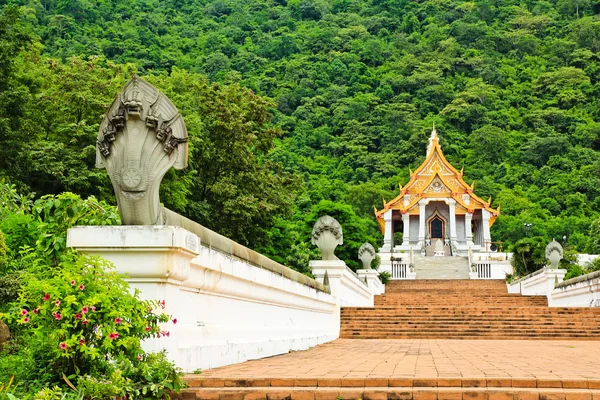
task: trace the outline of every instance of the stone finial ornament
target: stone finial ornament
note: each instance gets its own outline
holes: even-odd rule
[[[368,243],[363,243],[359,249],[358,253],[358,257],[361,261],[363,265],[363,269],[371,269],[371,264],[376,254],[374,247],[370,243],[366,242]]]
[[[312,231],[312,244],[317,246],[321,252],[321,256],[322,260],[337,260],[338,258],[334,255],[334,251],[337,246],[343,244],[343,237],[342,228],[338,221],[330,216],[326,215],[319,218],[315,224]]]
[[[563,257],[563,249],[561,245],[553,239],[546,247],[545,252],[546,258],[550,261],[550,265],[552,269],[558,268],[559,263]]]
[[[187,167],[188,149],[187,141],[188,135],[183,119],[171,101],[159,92],[156,88],[135,75],[125,86],[113,102],[101,121],[97,140],[96,167],[106,169],[113,184],[123,225],[163,225],[167,223],[165,213],[159,199],[159,188],[163,177],[170,168],[182,169]]]

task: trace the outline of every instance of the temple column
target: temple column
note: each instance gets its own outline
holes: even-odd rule
[[[383,215],[385,223],[384,242],[383,246],[381,250],[385,252],[391,251],[393,244],[393,229],[392,210],[388,210]]]
[[[422,247],[424,245],[425,237],[425,225],[426,221],[425,214],[426,201],[423,199],[418,202],[419,206],[419,234],[418,238],[419,240],[418,247]]]
[[[473,240],[473,236],[471,224],[472,222],[472,218],[473,214],[468,212],[466,213],[465,214],[465,233],[467,245],[472,246],[474,245]]]
[[[448,203],[449,207],[450,239],[451,244],[456,242],[457,240],[456,218],[455,209],[456,201],[453,199],[449,199]]]
[[[402,245],[405,246],[409,246],[410,244],[410,215],[408,211],[407,211],[402,215],[403,225],[403,241]]]
[[[486,251],[489,251],[489,244],[491,241],[490,227],[489,223],[490,215],[489,211],[482,209],[482,221],[483,239],[483,243],[485,247]]]

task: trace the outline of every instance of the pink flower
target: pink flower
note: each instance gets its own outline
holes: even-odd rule
[[[140,362],[142,360],[142,356],[140,355],[138,355],[137,358]]]
[[[86,325],[90,322],[86,319],[84,319],[82,322],[82,324]]]
[[[86,340],[83,339],[79,340],[79,344],[82,346],[84,346],[86,342],[84,341]]]
[[[147,332],[151,330],[151,327],[147,326],[146,325],[145,330]]]
[[[118,324],[116,325],[121,324],[122,320],[120,317],[116,317],[118,318],[115,318],[115,323]]]
[[[175,318],[172,320],[173,324],[176,324],[177,322],[177,318]]]
[[[115,332],[113,332],[109,334],[109,339],[113,340],[119,337],[119,334]]]
[[[49,294],[45,294],[43,298],[44,301],[48,301],[50,299],[50,295]]]
[[[77,319],[81,319],[82,315],[83,314],[77,313],[75,315],[76,320]]]
[[[62,319],[62,315],[60,313],[56,313],[54,316],[56,320],[60,320]]]
[[[88,313],[89,309],[87,306],[83,306],[81,311],[83,314]]]
[[[61,342],[59,345],[60,349],[65,350],[66,350],[67,346],[65,342]]]
[[[60,300],[56,300],[55,303],[56,306],[60,306],[61,303]]]
[[[23,321],[25,323],[27,323],[31,320],[27,317],[25,317]]]
[[[165,307],[165,300],[162,300],[158,303],[160,304],[162,309],[166,308]]]
[[[76,283],[75,280],[71,280],[70,284],[73,286],[75,286]]]
[[[26,309],[22,309],[20,312],[21,315],[23,316],[28,315],[28,311]]]
[[[80,284],[79,286],[79,290],[83,291],[85,287],[83,284]]]
[[[38,314],[39,313],[39,309],[37,308],[36,308],[32,311],[34,314]]]
[[[94,306],[92,306],[91,309],[92,311],[96,311],[96,307]]]

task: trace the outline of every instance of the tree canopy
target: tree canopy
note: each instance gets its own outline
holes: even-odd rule
[[[523,222],[532,223],[532,235],[545,241],[567,235],[569,246],[578,251],[597,252],[596,222],[600,217],[600,30],[599,5],[589,0],[456,0],[438,1],[378,0],[131,0],[69,1],[45,0],[3,0],[0,33],[0,175],[38,195],[68,191],[112,201],[111,187],[104,171],[93,170],[93,147],[99,118],[118,89],[134,71],[145,76],[167,94],[182,111],[191,134],[190,170],[168,174],[162,191],[165,205],[289,265],[306,257],[307,218],[323,200],[333,202],[339,210],[351,207],[357,218],[372,221],[364,224],[365,240],[382,240],[373,218],[373,207],[397,194],[398,183],[406,184],[410,170],[422,162],[431,125],[436,124],[447,159],[464,172],[466,180],[475,180],[475,192],[503,210],[491,232],[509,248],[525,236]]]

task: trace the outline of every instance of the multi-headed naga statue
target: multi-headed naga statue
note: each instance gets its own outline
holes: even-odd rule
[[[171,167],[182,169],[187,167],[188,150],[187,141],[187,132],[183,119],[171,101],[150,84],[138,77],[133,77],[117,96],[102,120],[98,134],[96,164],[97,168],[106,168],[113,184],[123,225],[159,225],[168,224],[170,212],[160,205],[159,189],[162,178]]]

